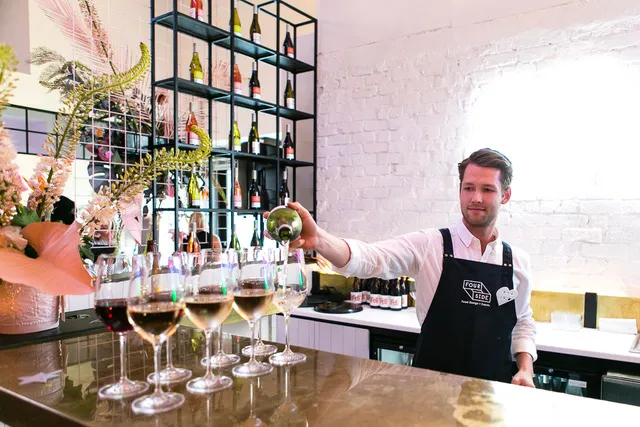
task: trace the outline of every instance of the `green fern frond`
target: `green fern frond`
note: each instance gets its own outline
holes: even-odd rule
[[[0,43],[0,117],[8,104],[11,95],[15,86],[15,79],[13,74],[16,70],[17,61],[14,50],[10,46]]]
[[[94,104],[107,97],[110,90],[118,88],[125,90],[134,86],[148,71],[150,63],[150,56],[148,47],[142,43],[140,45],[141,57],[139,62],[129,70],[121,74],[104,76],[80,85],[66,93],[62,100],[63,107],[54,124],[53,131],[47,138],[44,144],[46,150],[53,153],[55,159],[65,158],[74,159],[81,132],[82,125],[86,122]],[[38,216],[43,217],[46,204],[46,200],[36,200]],[[45,187],[49,185],[54,175],[53,168],[49,172]]]

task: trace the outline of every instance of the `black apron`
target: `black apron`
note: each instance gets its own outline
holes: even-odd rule
[[[490,380],[510,382],[512,377],[511,336],[517,320],[513,290],[513,271],[512,252],[509,245],[503,241],[503,264],[498,265],[454,258],[451,235],[448,229],[441,229],[444,245],[443,270],[435,295],[422,326],[412,366]],[[497,291],[502,288],[501,297],[502,306],[498,304]]]

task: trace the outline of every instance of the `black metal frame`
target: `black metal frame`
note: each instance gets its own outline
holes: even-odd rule
[[[160,87],[172,90],[174,94],[174,141],[166,145],[176,149],[195,149],[178,142],[178,93],[190,94],[208,100],[209,128],[210,135],[213,127],[212,109],[214,101],[230,104],[230,118],[229,129],[233,129],[236,106],[253,110],[258,118],[260,112],[276,116],[276,137],[280,135],[280,118],[293,120],[293,137],[297,144],[297,121],[313,119],[313,162],[291,161],[280,158],[279,149],[275,157],[236,152],[229,146],[229,150],[213,149],[209,162],[209,207],[199,209],[179,208],[177,198],[174,208],[156,208],[157,191],[155,181],[153,187],[154,206],[153,223],[153,238],[157,239],[157,212],[174,211],[175,236],[178,236],[178,226],[179,212],[183,211],[219,213],[230,212],[230,223],[227,229],[230,233],[234,232],[235,214],[260,216],[262,211],[233,209],[233,191],[230,192],[229,209],[214,208],[216,192],[212,181],[212,156],[230,158],[230,184],[235,181],[235,159],[243,159],[259,164],[276,164],[276,197],[280,196],[278,182],[285,167],[295,168],[292,175],[293,194],[296,198],[296,167],[313,167],[313,204],[311,213],[315,217],[317,205],[317,171],[315,166],[317,161],[317,66],[318,26],[317,19],[282,0],[270,0],[260,4],[255,4],[247,0],[239,0],[252,7],[257,5],[260,10],[276,19],[276,41],[280,43],[280,25],[282,21],[293,27],[294,42],[297,46],[297,31],[300,26],[313,25],[314,39],[313,66],[297,59],[297,48],[293,59],[281,54],[279,45],[272,49],[235,35],[231,29],[227,31],[212,25],[212,0],[208,4],[208,23],[202,22],[178,12],[178,0],[173,0],[173,10],[159,16],[155,16],[155,0],[151,0],[151,86],[152,109],[152,149],[164,146],[156,143],[155,89]],[[233,90],[233,72],[229,73],[230,91],[212,87],[212,47],[214,45],[230,50],[230,70],[234,69],[236,52],[275,67],[276,71],[276,104],[235,94]],[[192,36],[206,42],[208,46],[208,84],[198,84],[178,77],[178,33]],[[296,77],[298,73],[313,72],[313,114],[295,110],[290,110],[280,105],[280,69],[293,73],[294,89],[298,92]],[[157,81],[155,70],[155,38],[156,24],[173,31],[173,77]],[[281,5],[303,16],[306,20],[296,23],[291,22],[281,16]],[[213,215],[209,216],[209,231],[213,234]],[[174,187],[177,191],[177,171],[174,171]],[[179,250],[181,241],[175,238],[175,250]],[[264,8],[273,4],[276,9],[275,13]],[[230,18],[233,12],[234,0],[230,0]]]

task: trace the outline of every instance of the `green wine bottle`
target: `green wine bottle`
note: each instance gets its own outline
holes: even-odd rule
[[[261,150],[260,138],[259,136],[257,122],[256,114],[253,112],[252,119],[252,125],[251,129],[249,133],[248,141],[250,153],[254,154],[259,155]]]
[[[241,251],[243,249],[242,248],[235,232],[235,230],[232,235],[231,240],[229,244],[228,248],[233,249],[237,251]]]
[[[238,0],[234,0],[234,7],[233,12],[232,19],[230,23],[231,30],[233,31],[235,35],[240,36],[242,36],[242,29],[238,11]]]
[[[254,226],[254,231],[251,243],[252,248],[253,247],[262,247],[263,245],[263,240],[261,235],[260,237],[259,229],[258,220],[257,217]]]
[[[252,23],[250,29],[250,37],[253,42],[257,44],[261,44],[261,30],[258,17],[258,6],[254,4],[254,10]]]
[[[292,209],[284,206],[280,206],[273,209],[269,214],[267,218],[267,231],[270,237],[277,242],[285,244],[296,239],[301,234],[302,228],[302,221],[298,213]]]
[[[286,108],[291,109],[295,109],[295,95],[291,81],[291,78],[289,73],[287,73],[287,82],[284,95]]]

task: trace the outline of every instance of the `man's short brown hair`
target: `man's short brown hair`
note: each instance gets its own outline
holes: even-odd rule
[[[473,164],[480,167],[485,167],[498,169],[500,172],[500,180],[503,192],[510,186],[513,174],[512,163],[505,155],[495,150],[487,148],[483,148],[474,152],[467,158],[458,164],[459,177],[461,185],[463,180],[466,169],[469,164]]]

